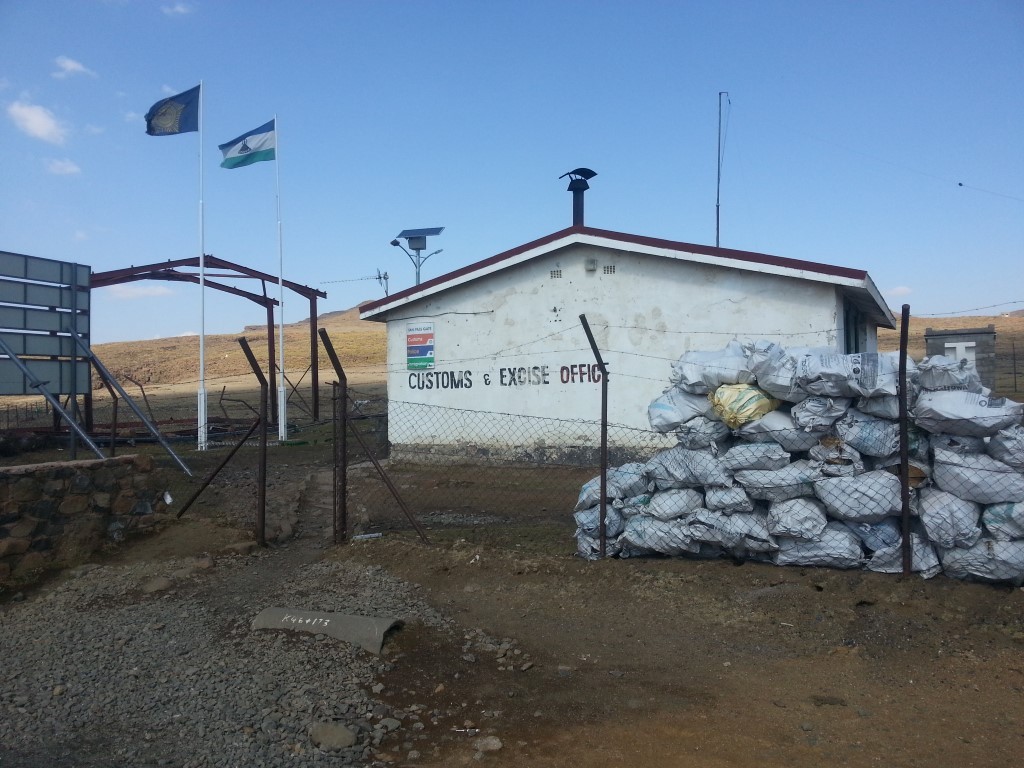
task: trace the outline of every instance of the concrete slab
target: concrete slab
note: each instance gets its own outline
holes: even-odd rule
[[[380,654],[386,632],[402,623],[399,619],[387,617],[371,617],[273,607],[262,610],[253,620],[251,629],[287,629],[325,635],[354,644],[376,655]]]

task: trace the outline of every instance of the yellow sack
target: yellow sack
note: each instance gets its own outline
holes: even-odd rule
[[[716,414],[728,427],[735,429],[748,422],[756,420],[779,407],[780,401],[773,399],[766,392],[751,384],[732,384],[720,386],[708,395]]]

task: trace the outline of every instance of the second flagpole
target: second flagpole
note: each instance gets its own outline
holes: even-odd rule
[[[275,113],[274,120],[276,195],[277,229],[278,237],[279,275],[279,336],[278,355],[279,359],[278,402],[278,436],[280,441],[287,441],[287,396],[285,370],[285,359],[284,355],[285,343],[284,338],[285,310],[283,275],[283,232],[281,214],[280,187],[280,134],[277,115]]]
[[[208,449],[207,410],[207,396],[205,384],[205,230],[203,188],[203,82],[200,80],[199,99],[199,226],[200,234],[199,274],[200,296],[199,382],[197,396],[197,448],[201,451]]]

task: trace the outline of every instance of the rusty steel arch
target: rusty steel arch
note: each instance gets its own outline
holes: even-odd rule
[[[266,294],[266,283],[278,284],[278,277],[207,254],[204,258],[202,282],[208,287],[247,299],[265,308],[267,314],[268,370],[272,403],[270,413],[277,415],[277,382],[275,359],[274,308],[280,302]],[[90,277],[90,288],[94,289],[143,280],[159,280],[200,284],[200,273],[190,271],[201,269],[199,256],[158,263],[92,273]],[[309,300],[310,349],[313,420],[319,420],[319,385],[317,319],[317,298],[326,298],[326,292],[285,279],[280,281],[283,286]],[[262,295],[210,279],[209,269],[219,270],[213,277],[233,279],[259,279],[263,287]]]

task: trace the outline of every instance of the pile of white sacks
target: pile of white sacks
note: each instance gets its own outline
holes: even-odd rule
[[[730,342],[723,351],[686,353],[672,366],[671,385],[647,409],[652,429],[675,434],[679,443],[643,463],[632,463],[608,470],[605,556],[631,557],[651,554],[758,559],[784,565],[866,568],[885,573],[902,573],[902,559],[898,358],[897,353],[840,355],[831,350],[784,348],[765,339],[754,343]],[[911,540],[913,569],[928,578],[940,572],[954,577],[1024,584],[1024,406],[988,394],[970,363],[936,355],[916,365],[908,359],[907,389],[910,414]],[[600,476],[583,485],[576,507],[578,553],[589,560],[600,557]]]

